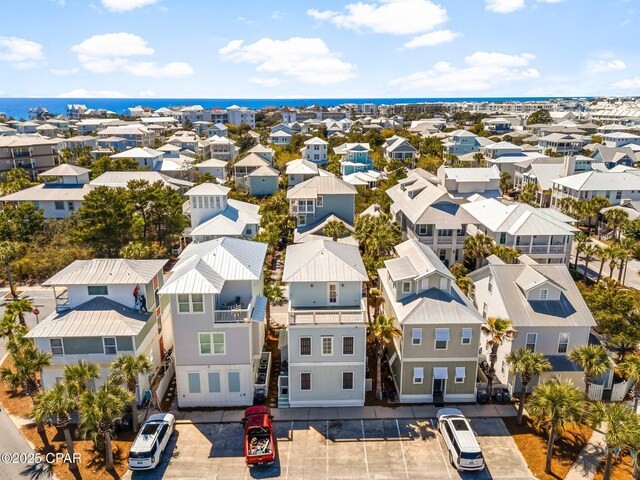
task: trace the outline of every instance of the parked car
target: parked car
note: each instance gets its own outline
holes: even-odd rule
[[[272,422],[272,418],[269,407],[263,406],[254,406],[246,409],[242,420],[245,431],[244,450],[246,462],[248,466],[269,465],[274,463],[276,458]]]
[[[128,462],[128,466],[130,470],[146,470],[155,468],[161,461],[164,452],[171,436],[175,429],[175,417],[171,414],[167,413],[153,414],[141,427],[132,445],[129,455]]]
[[[437,411],[438,428],[443,436],[446,445],[449,452],[449,459],[451,463],[457,470],[472,471],[477,471],[485,469],[484,459],[475,434],[468,420],[460,410],[452,408],[444,408]]]

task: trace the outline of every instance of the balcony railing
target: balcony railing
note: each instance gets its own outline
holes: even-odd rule
[[[251,303],[246,308],[238,307],[230,307],[219,309],[214,310],[214,323],[241,323],[248,322],[250,317],[251,309]]]
[[[358,324],[366,322],[366,307],[363,299],[360,306],[351,308],[346,307],[306,308],[292,308],[289,302],[289,306],[288,321],[289,325],[341,324]]]

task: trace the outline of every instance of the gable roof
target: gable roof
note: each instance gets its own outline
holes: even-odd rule
[[[192,188],[185,193],[185,196],[202,195],[207,195],[226,196],[231,189],[231,188],[221,185],[214,183],[206,182]]]
[[[282,279],[286,282],[327,282],[329,279],[333,281],[353,281],[364,282],[369,280],[357,246],[344,244],[324,239],[287,246],[285,264]]]
[[[119,259],[94,259],[90,260],[77,260],[72,263],[41,284],[45,286],[76,285],[116,285],[145,284],[151,281],[155,275],[161,272],[168,260],[141,260]]]
[[[410,239],[395,246],[395,250],[399,257],[405,257],[409,259],[414,269],[417,273],[417,278],[422,278],[430,275],[436,272],[443,276],[452,279],[456,278],[453,275],[445,266],[430,247],[415,240]]]
[[[346,194],[355,196],[357,192],[356,188],[348,183],[339,178],[332,176],[317,176],[296,185],[287,191],[287,199],[304,198],[312,198],[318,195],[328,195],[335,194],[344,195]]]
[[[92,171],[89,169],[74,165],[66,164],[61,164],[57,166],[43,172],[37,176],[79,176]]]
[[[574,190],[608,191],[609,190],[640,190],[640,171],[633,170],[622,172],[609,172],[591,171],[556,179],[553,182]]]
[[[111,155],[110,158],[117,158],[115,159],[124,158],[156,158],[163,155],[163,152],[147,147],[136,147]]]
[[[254,167],[269,166],[269,162],[262,157],[256,153],[250,153],[244,157],[236,162],[232,167]]]
[[[315,163],[305,159],[301,158],[302,159],[296,159],[291,161],[286,164],[286,175],[297,174],[318,174],[318,167]]]

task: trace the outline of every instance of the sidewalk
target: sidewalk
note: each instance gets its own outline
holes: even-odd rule
[[[606,448],[604,440],[604,436],[606,432],[606,426],[602,425],[594,431],[591,437],[580,453],[574,464],[565,478],[565,480],[592,480],[601,464]]]
[[[364,419],[416,419],[435,418],[438,409],[432,405],[415,405],[413,406],[400,406],[395,408],[374,406],[362,407],[293,408],[280,409],[276,408],[270,409],[275,421],[312,421],[335,420]],[[176,418],[177,423],[231,423],[240,422],[243,416],[244,409],[231,410],[195,411],[170,411]],[[447,405],[447,408],[459,408],[467,418],[492,417],[512,417],[517,415],[515,407],[509,404],[492,404],[486,405],[465,404],[461,405]],[[149,411],[149,415],[157,412],[153,409]],[[141,421],[144,414],[142,410]]]

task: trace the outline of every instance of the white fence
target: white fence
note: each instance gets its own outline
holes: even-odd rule
[[[611,401],[618,402],[623,401],[626,397],[634,382],[627,380],[626,381],[619,383],[613,385],[611,396]]]
[[[594,401],[598,401],[602,399],[604,390],[604,385],[591,384],[589,387],[589,392],[588,394],[589,400]]]
[[[155,389],[155,392],[159,401],[162,401],[167,390],[174,375],[175,371],[175,366],[173,362],[170,362],[164,373],[163,377],[158,383]]]

